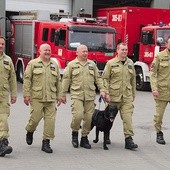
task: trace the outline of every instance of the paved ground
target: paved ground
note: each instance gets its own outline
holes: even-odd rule
[[[57,170],[107,170],[111,169],[118,170],[166,170],[170,169],[170,106],[167,108],[164,119],[163,130],[167,144],[164,146],[160,145],[155,142],[155,131],[153,127],[154,101],[150,92],[137,92],[135,103],[135,109],[133,117],[135,135],[134,140],[139,146],[138,151],[132,151],[124,149],[124,140],[122,128],[122,123],[118,114],[114,124],[114,125],[111,131],[111,137],[112,143],[109,147],[108,151],[102,150],[102,139],[103,135],[101,132],[99,143],[95,144],[91,142],[94,138],[94,130],[90,133],[89,138],[92,145],[92,149],[88,150],[81,148],[76,149],[71,146],[71,134],[70,123],[71,119],[70,104],[70,99],[66,105],[63,105],[58,108],[56,127],[56,138],[51,143],[54,153],[52,154],[48,154],[41,151],[42,130],[43,120],[40,124],[34,136],[34,143],[29,147],[25,142],[25,134],[26,132],[24,128],[29,116],[29,107],[23,104],[22,95],[22,85],[18,84],[19,95],[17,103],[11,107],[11,115],[9,119],[10,127],[10,139],[9,137],[10,144],[13,148],[12,154],[0,159],[0,169],[4,170]],[[69,99],[69,93],[67,98]]]

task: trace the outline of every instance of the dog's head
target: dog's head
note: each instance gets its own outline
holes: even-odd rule
[[[108,105],[105,110],[105,118],[109,119],[112,123],[113,122],[118,112],[118,110],[116,106]]]

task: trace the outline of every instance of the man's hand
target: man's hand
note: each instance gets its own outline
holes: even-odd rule
[[[58,99],[56,100],[57,106],[61,106],[60,105],[62,102],[62,100],[60,99]]]
[[[61,99],[62,103],[65,104],[67,103],[66,95],[65,97],[64,95]]]
[[[17,97],[13,97],[12,95],[11,100],[11,104],[12,104],[16,103]]]
[[[100,96],[101,96],[104,102],[105,102],[106,98],[106,93],[104,92],[100,92]]]
[[[31,103],[30,96],[25,96],[24,98],[24,102],[27,106]]]
[[[111,101],[109,93],[108,95],[107,93],[105,99],[108,104],[110,101]]]
[[[158,91],[157,90],[153,90],[152,93],[154,97],[158,97],[159,95]]]

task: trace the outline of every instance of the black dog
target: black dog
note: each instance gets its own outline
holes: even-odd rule
[[[110,142],[109,138],[110,132],[111,127],[112,129],[113,122],[118,112],[118,110],[116,106],[114,106],[108,105],[103,111],[95,109],[95,111],[92,118],[91,128],[92,130],[95,125],[96,127],[96,139],[92,141],[95,143],[97,143],[99,140],[99,131],[105,132],[104,133],[104,139],[103,146],[104,150],[108,150],[107,144],[111,143]]]

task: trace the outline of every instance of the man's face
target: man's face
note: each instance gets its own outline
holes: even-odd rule
[[[88,50],[86,46],[82,46],[77,52],[77,57],[81,60],[87,60],[88,54]]]
[[[170,51],[170,39],[168,39],[168,42],[166,44],[167,49]]]
[[[120,45],[117,50],[118,56],[122,58],[123,56],[123,58],[127,56],[128,52],[128,48],[127,45]]]
[[[2,38],[0,38],[0,54],[2,54],[5,48],[5,40]]]
[[[40,55],[43,59],[48,60],[51,56],[51,47],[49,45],[45,45],[41,47],[43,48],[40,49]]]

